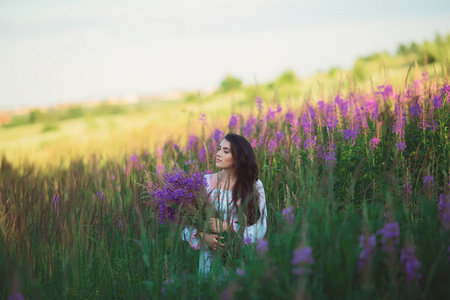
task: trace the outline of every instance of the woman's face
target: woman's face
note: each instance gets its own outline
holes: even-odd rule
[[[218,148],[218,150],[216,154],[216,167],[218,168],[225,169],[229,169],[233,168],[234,163],[233,158],[233,156],[231,152],[231,146],[230,142],[224,139],[220,144]]]

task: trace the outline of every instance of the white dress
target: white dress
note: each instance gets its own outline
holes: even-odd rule
[[[255,225],[249,226],[244,229],[243,239],[246,243],[250,242],[255,244],[256,240],[263,239],[267,229],[267,215],[265,194],[262,182],[258,180],[255,185],[259,195],[259,201],[260,217]],[[201,246],[201,242],[197,234],[197,229],[190,227],[185,227],[181,234],[183,240],[190,243],[190,246],[196,250],[200,250],[199,275],[205,275],[210,272],[214,256],[209,247],[205,245]],[[206,174],[205,177],[207,184],[207,191],[210,196],[210,200],[219,214],[223,215],[223,219],[227,220],[228,218],[227,214],[229,211],[227,208],[232,198],[232,190],[225,191],[216,187],[217,183],[212,174]],[[238,232],[241,225],[237,221],[237,215],[231,211],[230,222],[236,232]]]

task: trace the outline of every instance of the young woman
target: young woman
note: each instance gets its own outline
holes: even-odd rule
[[[221,242],[220,233],[232,230],[243,235],[242,239],[246,244],[263,238],[267,230],[267,215],[265,194],[262,182],[258,178],[258,171],[253,150],[250,144],[244,137],[234,134],[227,134],[220,144],[216,156],[216,167],[223,170],[216,173],[205,175],[207,186],[207,191],[210,196],[210,200],[217,212],[223,216],[222,220],[217,218],[212,218],[207,221],[212,234],[199,232],[194,228],[188,227],[183,230],[182,235],[183,240],[189,242],[192,248],[200,250],[199,275],[210,272],[214,257],[213,252],[220,251],[225,245]],[[247,220],[242,222],[238,220]]]

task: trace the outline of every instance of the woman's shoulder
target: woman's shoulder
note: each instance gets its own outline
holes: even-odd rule
[[[261,180],[259,179],[257,179],[256,183],[255,181],[255,186],[258,188],[263,188],[263,184]]]

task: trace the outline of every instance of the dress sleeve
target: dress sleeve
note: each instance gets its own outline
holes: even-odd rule
[[[197,235],[197,229],[189,226],[190,227],[185,227],[181,233],[182,239],[184,241],[189,242],[190,245],[193,249],[198,250],[200,246],[200,239]]]
[[[259,194],[259,201],[260,217],[256,223],[256,224],[246,227],[244,230],[243,238],[244,244],[253,243],[257,241],[255,240],[263,239],[266,233],[267,229],[267,215],[266,202],[264,188],[262,183],[259,179],[256,183],[256,188]],[[232,225],[235,232],[239,232],[240,226],[237,222],[232,222]]]

